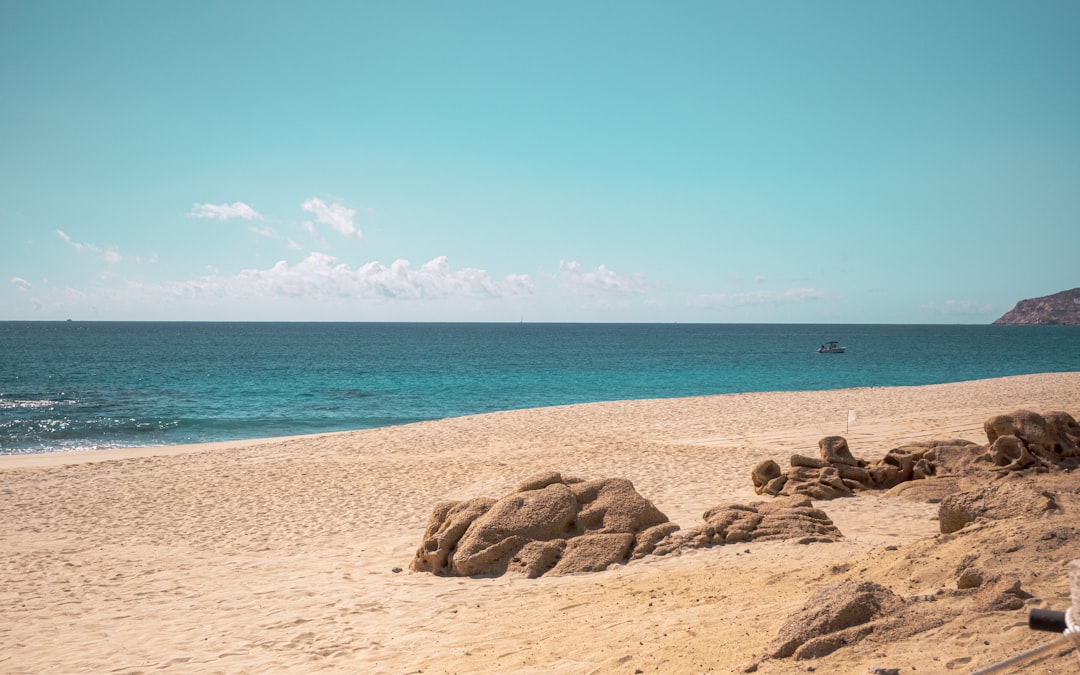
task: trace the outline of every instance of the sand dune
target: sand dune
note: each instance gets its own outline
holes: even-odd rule
[[[937,505],[868,494],[821,504],[846,536],[842,543],[805,545],[782,542],[716,547],[667,558],[646,559],[599,573],[535,579],[442,578],[406,571],[436,501],[505,494],[528,475],[549,469],[584,478],[623,477],[683,528],[699,525],[703,510],[726,501],[758,501],[748,475],[759,460],[814,453],[820,436],[844,434],[856,456],[873,458],[906,441],[949,436],[985,443],[981,423],[989,416],[1020,408],[1080,412],[1080,372],[917,387],[753,394],[592,404],[490,414],[357,432],[200,446],[0,458],[0,672],[211,672],[524,673],[740,672],[759,658],[782,624],[822,584],[848,576],[873,579],[902,595],[931,594],[953,580],[921,569],[912,554],[938,533]],[[901,672],[968,672],[1046,640],[1023,627],[1026,611],[990,612],[886,644],[856,645],[813,662],[818,672],[865,673],[870,666],[899,668]],[[1080,531],[1025,582],[1039,604],[1064,610],[1069,592],[1061,561],[1080,557]],[[1068,653],[1040,663],[1041,672],[1076,673],[1077,657]],[[805,664],[770,660],[758,664],[759,673],[805,672]],[[947,569],[957,561],[939,560],[926,570]],[[858,415],[845,432],[849,409]]]

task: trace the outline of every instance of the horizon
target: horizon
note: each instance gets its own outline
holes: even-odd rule
[[[0,319],[0,324],[11,323],[154,323],[158,324],[181,323],[230,324],[380,324],[403,325],[533,325],[628,326],[663,326],[674,325],[697,326],[781,326],[872,327],[889,326],[908,327],[929,326],[938,327],[961,326],[967,327],[988,326],[1007,326],[1025,328],[1052,328],[1073,326],[1073,324],[1008,324],[956,322],[909,323],[893,322],[777,322],[761,321],[757,322],[651,321],[544,321],[472,320],[466,321],[440,320],[317,320],[259,319],[241,320],[219,319],[210,320],[202,319],[88,319],[69,318],[65,319]]]
[[[697,2],[600,4],[403,3],[196,1],[173,6],[122,1],[99,4],[49,0],[0,6],[0,79],[7,95],[0,118],[0,321],[380,323],[987,325],[1023,301],[1080,286],[1068,241],[1080,224],[1080,90],[1075,79],[1080,62],[1080,4],[1068,2],[865,5],[850,3],[741,5]]]

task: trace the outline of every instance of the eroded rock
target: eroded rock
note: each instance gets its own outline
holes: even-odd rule
[[[1053,492],[1042,490],[1025,483],[1007,482],[997,482],[976,490],[965,491],[951,495],[941,501],[938,514],[940,531],[944,534],[958,531],[968,524],[981,519],[990,520],[1002,520],[1023,515],[1029,516],[1058,513],[1061,508]]]
[[[774,460],[764,460],[753,469],[751,478],[757,494],[775,496],[803,495],[816,500],[827,500],[869,489],[891,489],[908,482],[934,478],[966,476],[985,471],[993,471],[1000,475],[1021,472],[1045,472],[1080,468],[1080,424],[1068,413],[1057,411],[1042,415],[1024,410],[992,417],[983,424],[989,445],[980,445],[964,439],[943,439],[914,442],[889,450],[879,460],[869,461],[855,456],[842,436],[826,436],[819,441],[819,457],[791,455],[786,472]]]
[[[630,481],[616,478],[585,482],[575,479],[565,479],[556,472],[546,472],[526,479],[514,492],[499,499],[477,498],[459,502],[443,502],[435,507],[411,566],[413,570],[448,576],[497,576],[509,572],[535,577],[548,573],[561,574],[598,570],[653,551],[657,543],[679,529],[648,500],[637,493]]]
[[[749,504],[725,504],[710,509],[703,514],[706,525],[675,533],[656,547],[656,553],[662,555],[689,549],[701,548],[725,544],[759,541],[791,540],[805,544],[818,542],[825,543],[839,541],[844,536],[824,511],[813,507],[811,500],[804,496],[794,496],[767,502],[756,502]]]
[[[777,637],[766,649],[771,658],[785,658],[793,656],[798,660],[824,656],[843,646],[853,644],[872,632],[891,613],[903,605],[903,600],[888,588],[872,582],[859,582],[850,579],[823,587],[814,593],[799,612],[793,614],[781,628]]]

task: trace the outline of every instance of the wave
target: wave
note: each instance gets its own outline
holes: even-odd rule
[[[76,405],[80,402],[75,399],[54,400],[52,399],[4,399],[0,398],[0,410],[25,409],[32,409],[53,407],[63,405]]]

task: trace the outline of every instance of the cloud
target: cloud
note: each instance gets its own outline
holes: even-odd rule
[[[246,220],[263,220],[263,216],[256,211],[250,206],[242,202],[235,202],[231,204],[222,204],[218,205],[205,203],[195,203],[188,215],[192,217],[203,219],[216,219],[224,221],[233,218],[240,218]]]
[[[782,291],[758,291],[742,293],[701,295],[694,299],[693,304],[705,308],[727,308],[757,305],[775,305],[794,304],[814,301],[825,297],[824,293],[816,289],[810,288],[793,288]]]
[[[598,266],[596,270],[584,270],[578,262],[561,262],[558,277],[559,284],[562,289],[572,294],[586,296],[609,295],[633,295],[645,293],[645,285],[640,275],[636,273],[628,275],[620,274],[608,269],[603,265]]]
[[[10,283],[14,284],[18,290],[24,292],[30,289],[32,285],[29,281],[19,277],[13,277],[10,279]]]
[[[280,239],[281,237],[271,228],[263,228],[256,226],[248,226],[248,231],[265,238],[274,239]]]
[[[110,263],[117,263],[122,260],[122,256],[114,250],[107,250],[93,244],[76,242],[63,230],[57,229],[56,232],[59,238],[70,246],[80,251],[84,251],[101,254],[106,261]]]
[[[398,260],[387,266],[374,261],[354,269],[326,253],[314,252],[293,265],[281,260],[270,268],[243,270],[234,275],[213,274],[190,280],[157,284],[129,282],[121,292],[128,301],[232,300],[300,300],[306,304],[360,301],[412,301],[454,299],[497,299],[531,294],[537,289],[527,275],[510,275],[501,280],[493,278],[484,270],[469,268],[453,270],[444,255],[415,268],[406,260]],[[84,293],[116,297],[119,289],[93,289]]]
[[[993,310],[993,306],[989,303],[973,301],[957,300],[947,300],[942,303],[935,303],[924,306],[926,309],[945,316],[960,316],[983,315],[990,314]]]
[[[362,239],[362,233],[355,225],[353,221],[357,210],[348,208],[343,205],[336,203],[328,205],[318,198],[313,198],[306,201],[302,204],[303,210],[314,215],[319,223],[330,225],[333,229],[344,236]],[[315,228],[307,222],[304,228],[313,233]]]

